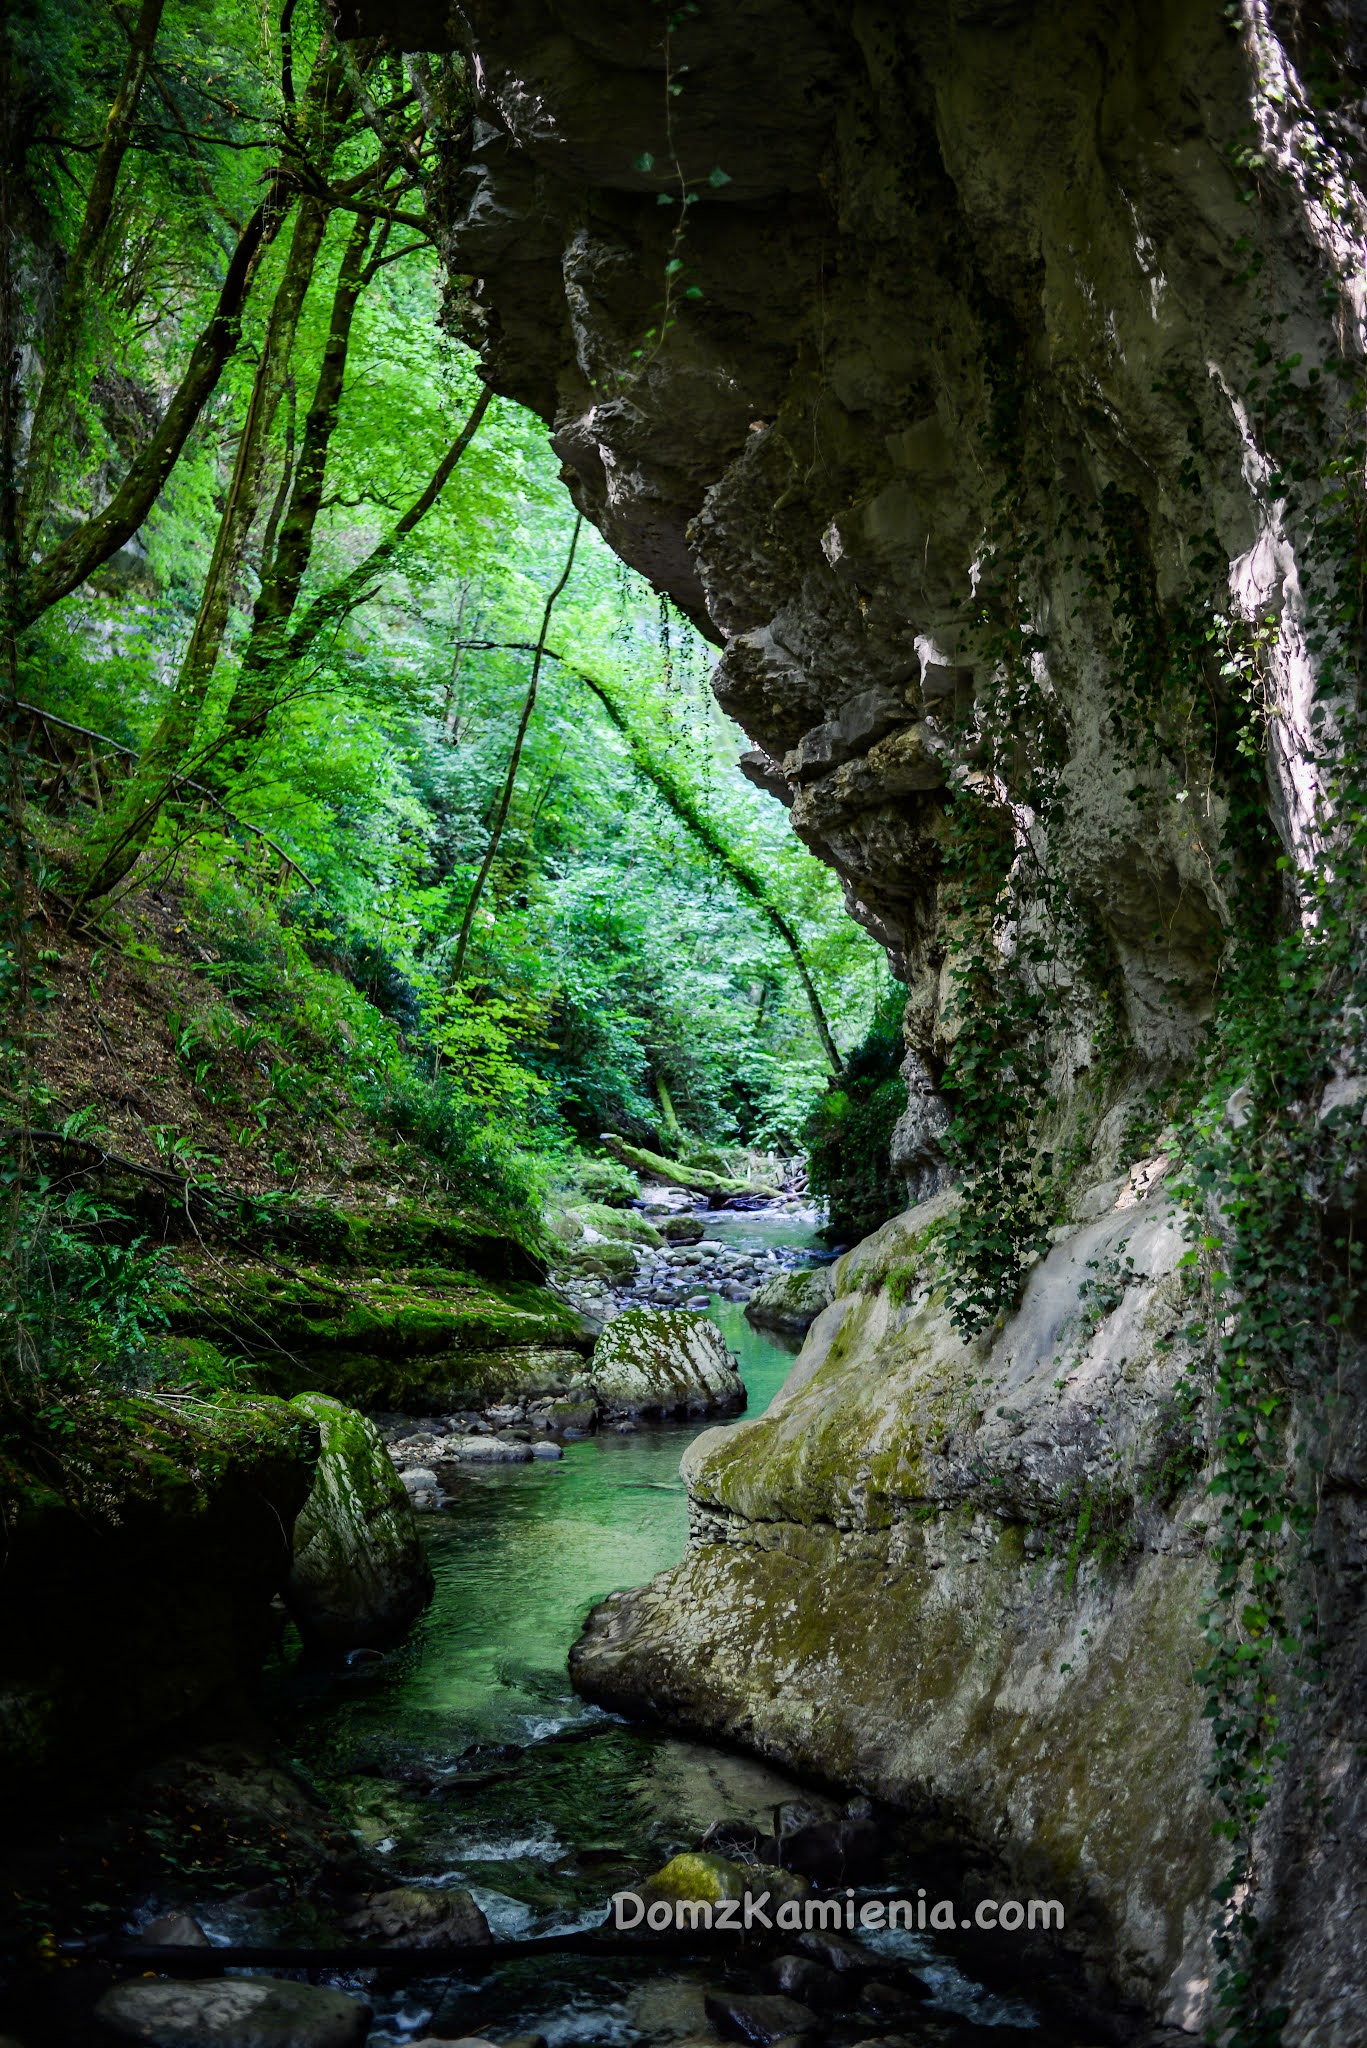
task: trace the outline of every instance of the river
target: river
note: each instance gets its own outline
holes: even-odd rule
[[[403,1649],[341,1675],[316,1675],[289,1659],[273,1677],[272,1715],[287,1745],[397,1883],[468,1888],[501,1939],[598,1927],[614,1890],[640,1880],[722,1818],[769,1824],[780,1803],[821,1797],[757,1760],[622,1721],[580,1701],[570,1689],[565,1658],[590,1607],[612,1590],[641,1583],[682,1556],[688,1522],[678,1462],[698,1423],[604,1432],[568,1446],[562,1461],[472,1468],[451,1508],[423,1519],[436,1585],[427,1618]],[[424,2035],[543,2035],[552,2048],[595,2042],[607,2048],[714,2039],[701,2002],[722,1966],[547,1957],[501,1966],[471,1984],[437,1980],[369,1991],[377,2012],[376,2046]],[[987,2026],[1002,2044],[1051,2041],[1028,2001],[978,1986],[923,1934],[878,1937],[890,1958],[912,1963],[932,1990],[930,2039],[967,2042]],[[710,1310],[739,1361],[751,1417],[762,1414],[783,1383],[799,1343],[752,1330],[740,1305],[713,1297]],[[708,1231],[738,1245],[804,1244],[809,1236],[790,1216],[709,1216]],[[837,2044],[889,2030],[856,2021],[830,2029]]]

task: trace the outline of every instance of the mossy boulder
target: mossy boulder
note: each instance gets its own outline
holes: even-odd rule
[[[116,1756],[130,1745],[168,1736],[188,1718],[233,1700],[251,1683],[273,1637],[271,1603],[290,1566],[290,1530],[312,1486],[320,1439],[314,1422],[279,1401],[225,1394],[213,1398],[75,1397],[27,1420],[0,1444],[0,1510],[6,1531],[0,1570],[0,1779],[26,1786],[46,1771]]]
[[[663,1219],[658,1226],[660,1235],[666,1243],[673,1245],[690,1245],[700,1242],[706,1234],[706,1227],[701,1217],[690,1213],[676,1215]]]
[[[242,1233],[256,1243],[316,1263],[348,1269],[430,1264],[463,1271],[494,1282],[536,1282],[544,1279],[545,1267],[530,1219],[522,1234],[457,1208],[416,1201],[407,1196],[391,1196],[380,1202],[299,1198],[257,1205],[241,1219]]]
[[[816,1267],[811,1269],[780,1273],[764,1283],[749,1300],[744,1311],[747,1320],[755,1327],[802,1335],[832,1298],[833,1282],[830,1267]]]
[[[647,1879],[644,1889],[656,1897],[674,1900],[697,1900],[715,1903],[769,1892],[772,1904],[806,1896],[811,1888],[803,1878],[768,1865],[744,1865],[721,1855],[704,1852],[684,1852],[673,1857],[663,1868]]]
[[[606,1239],[594,1242],[581,1242],[565,1246],[560,1256],[560,1264],[576,1274],[596,1276],[619,1284],[628,1283],[635,1277],[636,1257],[631,1243]]]
[[[733,1412],[745,1406],[745,1390],[734,1360],[714,1322],[701,1313],[652,1309],[631,1309],[612,1319],[600,1338],[590,1367],[590,1378],[601,1406],[610,1414],[655,1416]]]
[[[287,1602],[306,1645],[327,1654],[396,1641],[409,1629],[431,1599],[433,1582],[407,1493],[374,1426],[357,1412],[322,1394],[299,1395],[290,1406],[319,1427],[322,1449],[313,1488],[295,1525],[293,1562],[285,1588]]]
[[[1060,1900],[1087,1943],[1085,1908],[1104,1913],[1129,1955],[1125,1989],[1173,2013],[1208,1968],[1208,1901],[1219,1870],[1202,1693],[1190,1678],[1204,1651],[1197,1622],[1209,1567],[1199,1449],[1175,1491],[1157,1484],[1171,1463],[1174,1391],[1191,1364],[1182,1221],[1158,1198],[1069,1231],[1031,1270],[1016,1314],[967,1344],[952,1325],[942,1275],[943,1196],[887,1225],[833,1268],[835,1299],[817,1318],[782,1390],[761,1418],[696,1436],[682,1459],[692,1509],[691,1547],[678,1567],[596,1609],[570,1659],[576,1688],[611,1711],[644,1714],[951,1823],[963,1840],[1005,1863],[1002,1886]],[[1097,1274],[1115,1281],[1104,1314],[1094,1307]]]
[[[617,1208],[582,1200],[552,1213],[548,1224],[552,1235],[563,1243],[574,1244],[581,1242],[594,1243],[604,1239],[659,1248],[664,1241],[661,1232],[640,1213],[628,1208]]]

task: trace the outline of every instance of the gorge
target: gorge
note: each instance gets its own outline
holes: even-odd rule
[[[179,1968],[150,1929],[183,1912],[207,1945],[347,1990],[337,2041],[501,2040],[526,2048],[1008,2042],[1354,2048],[1367,2036],[1367,1440],[1361,1249],[1367,1084],[1365,11],[1353,0],[736,0],[327,0],[308,86],[279,19],[281,166],[260,205],[300,210],[235,396],[242,434],[199,495],[220,521],[199,597],[143,693],[123,798],[56,639],[33,658],[67,754],[14,772],[38,823],[13,893],[46,1009],[8,1131],[68,1231],[161,1263],[140,1295],[109,1253],[123,1380],[107,1440],[64,1395],[25,1410],[7,1538],[15,1623],[0,1659],[0,1758],[9,1780],[199,1742],[136,1797],[226,1821],[222,1882],[169,1829],[171,1877],[99,1880],[108,1927],[43,1948],[18,2022],[235,2048],[295,2035],[176,2031],[136,1973]],[[941,1885],[959,1900],[1057,1902],[1058,1939],[753,1956],[603,1961],[605,1887],[704,1900],[750,1872],[802,1887],[801,1836],[819,1896]],[[439,283],[360,327],[381,405],[323,491],[350,320],[397,230],[423,231]],[[346,226],[311,410],[270,351],[305,299],[308,206]],[[487,475],[385,612],[363,611],[480,430],[489,391],[500,436]],[[799,1144],[846,1162],[878,1227],[815,1231]],[[442,469],[406,441],[418,327],[440,339]],[[779,818],[898,984],[890,1001],[787,842]],[[125,1826],[98,1794],[60,1881]],[[342,107],[381,171],[317,155]],[[203,635],[233,614],[226,683],[190,673]],[[311,521],[360,505],[322,586]],[[678,677],[706,644],[712,700],[684,717]],[[472,1965],[446,1952],[536,1939],[569,1946]],[[749,742],[712,805],[723,714]],[[42,1974],[59,1949],[84,1987],[65,2007]],[[452,1966],[420,1978],[396,1951],[428,1943]],[[68,1195],[95,1182],[122,1204],[113,1223]],[[267,708],[236,693],[277,668],[291,678]],[[101,1668],[137,1667],[93,1698],[84,1646]],[[537,472],[547,437],[574,518]],[[200,748],[159,754],[182,712]],[[21,1844],[10,1894],[48,1864]],[[131,659],[101,614],[88,644]]]

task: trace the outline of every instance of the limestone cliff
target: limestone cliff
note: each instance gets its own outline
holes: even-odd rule
[[[1356,2041],[1365,1899],[1348,1841],[1361,1813],[1359,1568],[1367,1465],[1354,1422],[1361,1380],[1333,1287],[1355,1201],[1364,1053],[1355,929],[1361,538],[1361,9],[1163,0],[1141,10],[1074,0],[760,0],[670,12],[642,1],[471,0],[405,14],[406,32],[466,43],[479,89],[476,147],[452,247],[476,283],[489,376],[546,417],[578,503],[721,647],[715,690],[754,743],[741,768],[780,801],[906,980],[909,1101],[894,1153],[920,1210],[848,1265],[774,1414],[694,1453],[695,1542],[679,1571],[598,1616],[578,1657],[579,1682],[600,1698],[666,1713],[936,1811],[1023,1875],[1067,1892],[1077,1936],[1111,1984],[1181,2026],[1200,2026],[1211,2001],[1212,1817],[1259,1829],[1239,1890],[1262,1927],[1254,1977],[1291,2043]],[[1323,1648],[1317,1700],[1274,1728],[1291,1546],[1274,1505],[1222,1512],[1251,1471],[1309,1503],[1297,1527]],[[1216,1658],[1198,1620],[1212,1580],[1224,1581]],[[1157,1183],[1175,1155],[1188,1195],[1170,1211]],[[1204,1204],[1203,1265],[1177,1265]],[[1265,1803],[1274,1737],[1292,1752]],[[1249,1301],[1268,1306],[1246,1348]]]

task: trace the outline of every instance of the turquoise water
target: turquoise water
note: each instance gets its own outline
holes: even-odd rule
[[[434,1602],[414,1642],[340,1711],[354,1740],[370,1734],[420,1747],[430,1759],[452,1759],[473,1742],[531,1742],[591,1713],[570,1691],[565,1659],[589,1609],[611,1591],[640,1584],[680,1559],[687,1535],[686,1495],[679,1474],[680,1457],[701,1426],[696,1422],[607,1432],[567,1446],[562,1461],[469,1469],[450,1508],[422,1523],[436,1582]],[[752,1330],[738,1304],[714,1301],[713,1311],[747,1386],[749,1418],[764,1412],[786,1377],[799,1344]]]
[[[422,1520],[437,1589],[426,1620],[405,1647],[350,1674],[311,1674],[296,1661],[277,1671],[273,1705],[280,1731],[395,1884],[469,1889],[503,1940],[601,1927],[613,1891],[636,1884],[724,1817],[770,1827],[776,1807],[805,1789],[761,1761],[607,1715],[575,1697],[565,1661],[589,1609],[611,1591],[642,1583],[683,1556],[688,1507],[678,1464],[699,1423],[604,1433],[568,1446],[561,1462],[470,1469],[448,1510]],[[563,1957],[502,1966],[481,1980],[437,1979],[376,1992],[375,2048],[423,2034],[545,2034],[550,2048],[645,2048],[713,2036],[701,2002],[720,1965]],[[1028,2004],[985,1991],[919,1935],[913,1958],[934,1990],[939,2042],[966,2042],[984,2023],[1047,2047]],[[741,1366],[751,1418],[764,1412],[788,1375],[799,1343],[752,1330],[739,1306],[713,1298],[711,1311]],[[732,1241],[801,1244],[807,1231],[790,1217],[708,1218],[709,1228]],[[867,2021],[832,2026],[832,2048],[869,2033]]]

